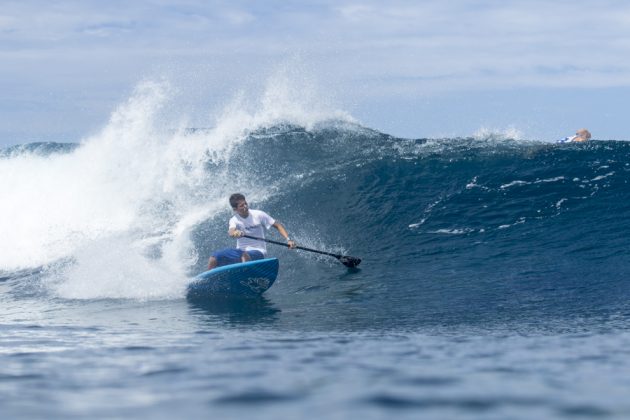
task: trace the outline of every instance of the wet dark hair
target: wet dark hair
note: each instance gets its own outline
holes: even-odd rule
[[[246,199],[244,195],[240,193],[235,193],[230,196],[229,201],[230,204],[233,209],[236,209],[240,201],[246,201]]]

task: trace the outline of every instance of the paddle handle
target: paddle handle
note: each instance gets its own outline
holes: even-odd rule
[[[338,259],[342,258],[342,255],[331,253],[313,249],[300,246],[297,246],[293,249],[298,249],[325,255],[332,256]],[[285,243],[264,238],[260,238],[244,234],[242,237],[263,241],[269,243],[275,244],[287,247],[289,247],[289,245]]]

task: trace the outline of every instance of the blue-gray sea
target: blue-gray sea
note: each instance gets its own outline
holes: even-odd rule
[[[596,140],[583,144],[557,144],[499,136],[453,139],[400,139],[348,122],[332,120],[310,125],[277,123],[230,135],[211,128],[180,131],[139,128],[132,121],[114,118],[106,131],[80,143],[34,143],[4,149],[0,158],[0,416],[5,419],[58,418],[291,418],[438,419],[630,418],[630,142]],[[269,255],[280,258],[280,272],[276,283],[260,298],[187,301],[185,284],[204,268],[210,252],[233,244],[227,235],[228,197],[231,192],[244,192],[252,207],[264,210],[280,221],[302,246],[359,257],[363,260],[357,270],[349,270],[333,258],[269,245]]]

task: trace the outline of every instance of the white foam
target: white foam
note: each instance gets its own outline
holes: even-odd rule
[[[507,189],[514,186],[530,185],[532,183],[530,182],[520,180],[516,180],[502,185],[501,184],[500,189]]]
[[[503,129],[497,128],[493,128],[481,127],[473,134],[473,138],[477,140],[492,141],[517,140],[523,140],[523,133],[518,129],[511,126]]]
[[[61,270],[56,270],[47,278],[45,282],[56,295],[71,299],[116,298],[130,298],[142,300],[176,298],[182,296],[187,282],[185,274],[178,266],[173,266],[168,259],[146,257],[141,247],[130,244],[128,236],[123,235],[119,237],[110,237],[92,241],[81,248],[74,250],[73,261]]]
[[[440,234],[457,235],[461,235],[475,232],[477,230],[470,228],[456,228],[448,229],[442,228],[444,229],[438,229],[434,231],[430,231],[429,233]]]

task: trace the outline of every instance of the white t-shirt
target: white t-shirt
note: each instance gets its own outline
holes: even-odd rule
[[[265,238],[265,229],[269,229],[275,222],[273,218],[263,211],[250,209],[249,214],[247,218],[242,218],[240,215],[236,214],[229,220],[229,228],[233,228],[241,231],[248,235],[260,238]],[[237,239],[237,248],[245,251],[252,250],[260,250],[266,257],[266,243],[264,242],[242,237]]]

